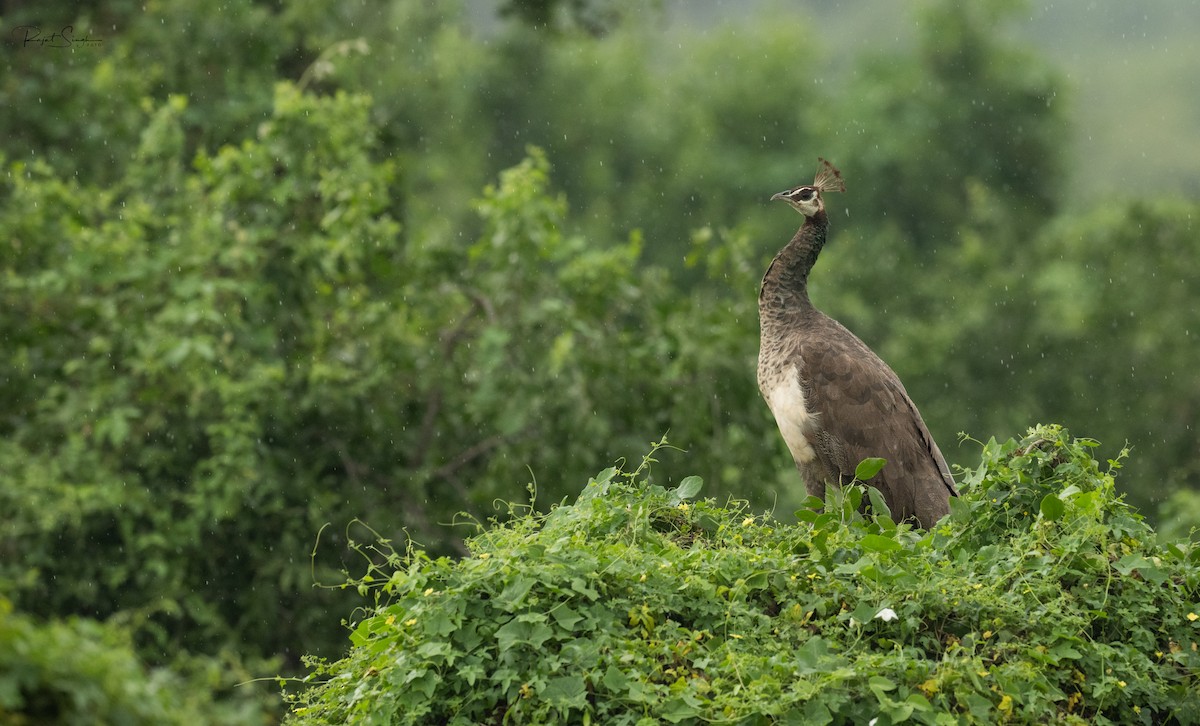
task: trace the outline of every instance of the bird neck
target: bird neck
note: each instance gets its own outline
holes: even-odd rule
[[[808,217],[789,243],[775,256],[764,277],[760,289],[759,304],[761,309],[812,308],[807,291],[808,276],[826,240],[828,220],[823,209],[813,216]]]

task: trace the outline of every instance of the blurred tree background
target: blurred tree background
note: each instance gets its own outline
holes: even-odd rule
[[[1111,75],[1062,71],[1063,52],[1085,68],[1111,45],[1052,33],[1078,21],[1007,0],[848,9],[751,4],[732,21],[720,4],[567,0],[205,3],[200,2],[4,3],[0,131],[0,591],[12,604],[0,616],[18,637],[116,643],[213,697],[163,705],[182,723],[202,712],[222,722],[253,721],[276,707],[273,683],[233,687],[255,675],[296,672],[301,653],[338,655],[346,637],[335,619],[355,602],[335,586],[355,564],[347,540],[383,534],[449,553],[497,498],[548,505],[576,492],[589,475],[620,457],[639,457],[662,432],[687,452],[663,464],[660,476],[704,475],[708,492],[747,499],[787,520],[804,492],[755,385],[757,279],[800,220],[766,198],[809,177],[820,154],[841,166],[850,190],[832,201],[834,233],[813,283],[815,302],[857,332],[897,369],[951,461],[970,462],[977,449],[956,446],[956,434],[1009,437],[1042,420],[1097,438],[1111,457],[1128,442],[1135,452],[1119,482],[1131,501],[1178,537],[1200,520],[1195,428],[1200,403],[1197,239],[1200,135],[1163,136],[1200,105],[1193,56],[1163,59],[1161,42],[1200,20],[1186,1],[1138,18],[1114,7],[1087,28],[1120,36],[1127,67],[1163,69],[1135,110],[1097,91]],[[0,657],[0,714],[95,678],[90,670],[52,672]],[[46,630],[19,612],[52,619],[85,616],[105,625]],[[27,42],[33,25],[46,37],[70,24],[73,44]],[[145,700],[138,690],[112,687],[103,698]],[[1148,118],[1146,138],[1128,130]]]

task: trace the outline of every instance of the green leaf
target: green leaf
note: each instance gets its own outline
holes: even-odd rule
[[[838,574],[857,574],[869,568],[874,570],[874,562],[871,558],[864,556],[853,562],[849,563],[844,563],[836,567],[834,571]]]
[[[454,652],[450,643],[442,641],[429,641],[424,643],[416,649],[416,654],[427,660],[434,660],[443,661]]]
[[[571,580],[571,590],[581,595],[590,601],[595,601],[601,596],[595,589],[591,587],[587,580],[581,577],[573,577]]]
[[[887,715],[892,723],[902,723],[908,720],[915,709],[915,704],[908,702],[895,702],[890,700],[886,703],[882,703],[882,712]]]
[[[902,549],[902,545],[897,540],[877,534],[867,534],[862,537],[861,542],[864,549],[875,552],[887,552]]]
[[[1061,518],[1065,511],[1065,506],[1061,499],[1054,493],[1050,493],[1043,497],[1040,504],[1040,510],[1043,517],[1050,521],[1055,521]]]
[[[552,629],[547,625],[543,623],[522,622],[519,618],[515,618],[496,630],[496,636],[501,653],[519,644],[523,644],[538,648],[553,635]]]
[[[918,712],[929,713],[934,710],[932,705],[926,697],[919,693],[912,693],[904,700]]]
[[[1057,664],[1064,659],[1078,659],[1082,657],[1082,653],[1070,642],[1058,643],[1048,651],[1053,658],[1053,663]]]
[[[671,698],[663,704],[658,714],[662,718],[667,721],[673,723],[678,723],[683,720],[693,718],[699,714],[699,708],[686,700],[686,696]]]
[[[855,470],[855,479],[862,482],[866,482],[875,476],[883,468],[886,463],[886,459],[875,457],[869,457],[861,461],[857,466]]]
[[[794,515],[799,521],[811,524],[820,516],[819,512],[807,508],[794,511]]]
[[[810,494],[802,501],[801,506],[806,510],[816,512],[820,512],[824,506],[824,500],[819,497]]]
[[[541,692],[541,696],[552,705],[559,707],[573,707],[580,708],[585,705],[586,685],[582,676],[578,675],[551,677]]]
[[[830,650],[828,642],[819,636],[812,636],[806,640],[802,646],[795,653],[796,662],[799,667],[798,671],[801,676],[823,671],[823,662],[828,657]]]
[[[830,487],[830,495],[836,501],[840,498],[843,521],[854,521],[864,496],[864,490],[858,485],[842,487]],[[830,510],[836,512],[838,508],[830,506]]]
[[[600,472],[596,477],[591,478],[580,495],[579,499],[585,501],[606,494],[609,488],[610,483],[616,475],[618,470],[614,467],[610,467]]]
[[[857,607],[851,612],[850,617],[860,625],[864,624],[872,620],[878,612],[880,608],[875,604],[864,601],[859,603]]]
[[[677,502],[694,498],[699,492],[703,483],[702,477],[692,475],[683,479],[680,484],[672,493],[672,499]]]
[[[551,612],[557,624],[565,630],[570,631],[583,617],[569,606],[564,604],[555,607]]]
[[[744,584],[747,590],[760,590],[768,587],[768,577],[769,573],[765,571],[759,571],[746,578]]]
[[[895,682],[883,676],[871,676],[868,680],[868,686],[882,701],[883,697],[883,693],[894,690],[898,687]]]
[[[891,510],[881,492],[875,487],[868,487],[867,493],[871,508],[872,513],[878,518],[888,517],[890,521],[891,515]],[[891,528],[894,529],[894,522]]]
[[[807,703],[803,712],[803,719],[799,722],[815,726],[824,726],[833,722],[833,717],[826,705],[817,699],[812,699]]]
[[[629,679],[624,672],[615,666],[610,664],[601,682],[604,687],[617,694],[623,694],[629,685]]]
[[[451,611],[443,608],[440,608],[431,613],[427,623],[427,628],[429,633],[435,635],[448,635],[454,632],[458,629],[458,620]]]
[[[515,609],[523,600],[536,581],[530,577],[520,576],[506,586],[497,598],[498,601],[505,604],[509,610]]]
[[[976,506],[964,496],[950,497],[949,504],[951,521],[960,524],[970,521],[973,517]]]

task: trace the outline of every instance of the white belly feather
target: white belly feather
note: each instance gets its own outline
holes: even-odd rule
[[[815,452],[806,435],[816,427],[815,414],[808,409],[795,366],[791,366],[779,377],[773,381],[774,386],[766,392],[765,398],[774,416],[781,434],[795,461],[799,464],[806,464],[814,459]]]

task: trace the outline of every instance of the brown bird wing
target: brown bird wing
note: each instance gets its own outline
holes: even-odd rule
[[[949,467],[898,377],[877,355],[841,325],[829,319],[819,335],[807,336],[801,351],[803,384],[808,405],[818,418],[813,444],[824,467],[849,481],[858,462],[869,457],[883,457],[888,463],[870,483],[882,491],[897,521],[915,516],[927,528],[948,511],[947,494],[957,495]]]

